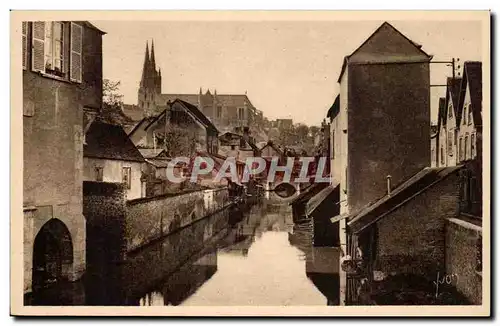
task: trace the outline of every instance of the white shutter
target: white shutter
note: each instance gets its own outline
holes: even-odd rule
[[[70,78],[72,81],[81,82],[82,80],[82,53],[83,33],[83,29],[81,25],[72,22],[70,31],[71,35],[71,42],[70,46],[71,50],[70,55]]]
[[[27,67],[27,22],[22,22],[22,65],[23,69],[26,69]]]
[[[45,70],[45,22],[36,21],[32,23],[32,70],[37,71],[44,72]]]

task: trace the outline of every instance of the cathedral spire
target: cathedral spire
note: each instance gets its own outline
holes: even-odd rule
[[[154,50],[154,41],[152,38],[151,54],[151,65],[153,69],[153,71],[156,71],[155,55]]]
[[[148,68],[150,64],[149,54],[149,50],[148,41],[146,41],[146,47],[145,56],[142,73],[141,84],[141,85],[145,85],[147,76]]]

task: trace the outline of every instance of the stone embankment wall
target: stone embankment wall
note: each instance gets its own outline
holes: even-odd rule
[[[147,198],[142,198],[126,201],[125,192],[122,185],[113,183],[95,182],[85,181],[84,186],[84,212],[91,235],[87,238],[87,247],[114,247],[112,260],[124,259],[127,253],[138,249],[169,234],[173,233],[187,226],[227,207],[231,204],[227,188],[220,188],[191,191],[175,194],[169,194]]]
[[[126,247],[128,251],[132,251],[153,241],[189,225],[226,207],[230,204],[227,187],[214,189],[200,190],[176,194],[163,195],[150,198],[143,198],[132,200],[126,202],[125,227]]]

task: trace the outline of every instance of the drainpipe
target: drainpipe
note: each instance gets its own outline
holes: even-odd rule
[[[387,195],[390,196],[391,194],[391,175],[387,175],[386,180],[387,178]]]

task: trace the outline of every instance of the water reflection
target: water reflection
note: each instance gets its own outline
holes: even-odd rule
[[[335,248],[313,246],[312,226],[308,224],[294,224],[290,206],[282,204],[272,204],[265,201],[248,207],[232,208],[197,222],[127,257],[126,261],[119,264],[103,264],[102,260],[90,261],[85,280],[85,299],[83,305],[139,305],[143,306],[164,305],[214,306],[245,305],[339,305],[339,251]]]

